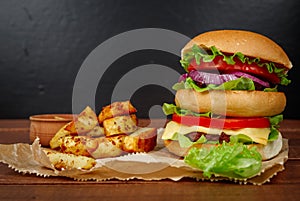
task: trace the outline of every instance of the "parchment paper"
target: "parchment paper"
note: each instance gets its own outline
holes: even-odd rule
[[[156,180],[169,179],[174,181],[178,181],[183,178],[193,178],[197,181],[203,181],[207,180],[212,181],[229,180],[241,184],[251,184],[260,185],[270,181],[271,178],[279,172],[284,170],[284,164],[288,158],[288,140],[283,138],[283,147],[279,155],[272,159],[263,162],[262,170],[260,174],[252,178],[243,180],[239,180],[215,176],[210,178],[210,179],[203,177],[202,172],[187,165],[180,159],[171,154],[159,143],[156,149],[148,153],[131,154],[114,158],[96,159],[97,163],[95,167],[89,170],[74,169],[70,170],[56,170],[53,166],[44,152],[39,142],[37,138],[32,145],[19,143],[20,144],[0,144],[0,162],[7,164],[11,168],[20,173],[26,173],[44,177],[55,176],[67,177],[82,181],[94,180],[95,181],[102,181],[114,179],[121,180],[139,179],[142,180]]]

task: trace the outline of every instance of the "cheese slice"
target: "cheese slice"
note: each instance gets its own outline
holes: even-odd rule
[[[175,134],[180,134],[184,135],[193,132],[200,132],[212,134],[216,134],[220,135],[223,132],[228,135],[234,135],[243,134],[251,138],[253,142],[255,142],[261,144],[266,145],[268,141],[268,137],[270,133],[270,128],[245,128],[232,130],[222,129],[209,128],[201,126],[188,126],[172,121],[170,121],[166,126],[166,127],[162,136],[162,139],[165,140],[172,139]]]

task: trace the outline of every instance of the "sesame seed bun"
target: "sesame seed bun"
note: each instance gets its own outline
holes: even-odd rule
[[[292,64],[287,55],[281,47],[276,43],[272,40],[267,37],[260,34],[248,31],[238,30],[219,30],[215,31],[206,32],[195,37],[182,49],[181,58],[187,50],[188,51],[195,44],[204,48],[208,48],[214,46],[222,52],[227,53],[233,54],[237,52],[240,52],[247,56],[251,57],[258,58],[280,64],[288,69],[292,69]]]
[[[258,117],[273,116],[279,114],[284,111],[286,104],[286,95],[282,92],[273,92],[255,91],[233,90],[213,90],[200,93],[190,89],[181,89],[176,92],[175,98],[175,102],[177,106],[183,109],[187,109],[199,113],[203,113],[211,111],[215,114],[234,117]]]

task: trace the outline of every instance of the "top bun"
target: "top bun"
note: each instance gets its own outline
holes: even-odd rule
[[[182,50],[181,57],[183,56],[185,52],[192,48],[195,43],[196,45],[208,48],[214,46],[222,52],[227,53],[233,53],[240,52],[247,56],[256,58],[257,57],[261,59],[269,61],[280,64],[284,66],[289,69],[292,69],[292,64],[288,57],[284,51],[280,46],[270,39],[260,34],[248,31],[238,30],[219,30],[215,31],[212,31],[201,34],[192,39]]]

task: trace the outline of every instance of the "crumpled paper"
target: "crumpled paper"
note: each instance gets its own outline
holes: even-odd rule
[[[76,169],[66,170],[59,170],[55,169],[44,152],[45,148],[41,147],[38,138],[31,145],[23,143],[13,144],[0,144],[0,162],[7,164],[11,168],[20,173],[26,173],[44,177],[57,176],[72,178],[76,180],[83,181],[93,180],[96,181],[102,181],[114,179],[121,180],[139,179],[142,180],[155,180],[170,179],[174,181],[178,181],[183,178],[193,178],[198,181],[203,181],[208,180],[212,181],[229,180],[241,184],[248,184],[261,185],[270,181],[271,178],[279,172],[284,170],[284,164],[288,158],[288,140],[283,138],[283,147],[279,155],[272,159],[267,161],[264,161],[262,165],[262,170],[260,174],[252,178],[248,179],[240,180],[214,176],[209,179],[203,176],[201,171],[193,168],[184,163],[182,159],[176,157],[168,152],[164,146],[159,142],[155,150],[148,153],[144,153],[130,154],[123,156],[112,158],[97,159],[95,167],[89,170]]]

